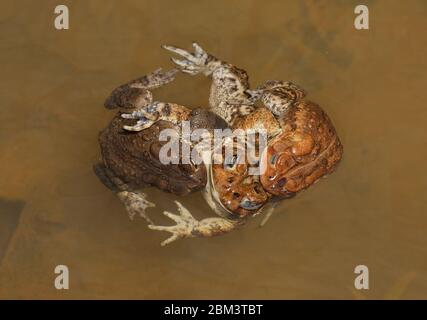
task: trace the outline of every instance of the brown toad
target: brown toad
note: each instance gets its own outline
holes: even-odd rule
[[[109,188],[117,193],[120,199],[124,202],[131,217],[138,214],[145,218],[148,222],[153,223],[145,213],[145,209],[154,205],[141,190],[148,186],[155,186],[160,189],[178,195],[185,195],[204,188],[207,180],[206,168],[203,164],[195,165],[191,163],[167,164],[162,163],[159,158],[159,151],[166,142],[159,139],[160,131],[167,129],[173,129],[179,132],[177,125],[182,121],[189,121],[192,130],[202,128],[207,129],[220,128],[226,126],[225,122],[219,117],[205,109],[198,108],[191,110],[185,107],[171,103],[152,102],[152,94],[150,90],[173,80],[176,70],[163,72],[159,69],[154,72],[115,89],[104,104],[109,109],[120,108],[131,113],[118,112],[107,127],[99,134],[99,141],[101,152],[101,161],[94,165],[94,171],[103,183]],[[138,119],[136,124],[134,118]]]

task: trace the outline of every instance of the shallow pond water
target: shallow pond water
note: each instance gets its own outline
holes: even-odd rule
[[[424,198],[427,188],[424,160],[426,156],[426,64],[427,46],[425,38],[427,6],[426,1],[365,1],[370,10],[370,30],[358,31],[353,27],[355,1],[149,1],[127,0],[60,1],[70,8],[70,30],[58,31],[53,26],[55,1],[19,1],[0,3],[1,65],[0,116],[0,298],[189,298],[262,299],[311,298],[357,299],[388,298],[427,298],[427,203]],[[344,159],[335,173],[293,199],[283,202],[265,227],[259,228],[258,218],[236,232],[219,238],[182,240],[164,248],[159,245],[169,234],[148,230],[142,218],[130,221],[120,200],[100,183],[91,169],[99,154],[97,135],[114,114],[102,107],[104,99],[115,86],[162,66],[171,66],[168,53],[159,48],[161,44],[169,43],[187,47],[196,39],[207,51],[248,71],[253,86],[269,79],[291,80],[304,87],[312,100],[322,105],[334,122],[345,149]],[[191,107],[207,106],[209,79],[180,75],[175,82],[155,92],[156,99],[177,102]],[[157,223],[169,223],[161,214],[164,210],[175,211],[174,196],[149,188],[148,195],[158,206],[148,212]],[[53,287],[54,268],[61,263],[70,268],[70,291],[58,291]],[[183,203],[199,218],[212,214],[199,193],[183,198]],[[354,267],[361,264],[369,266],[371,290],[357,291],[354,287]]]

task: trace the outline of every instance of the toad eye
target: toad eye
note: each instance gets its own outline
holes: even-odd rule
[[[271,157],[270,162],[273,166],[276,162],[278,157],[278,156],[279,155],[275,154]]]
[[[259,203],[255,201],[251,201],[247,198],[245,196],[240,203],[240,207],[247,210],[255,210],[259,209],[262,205],[262,203]]]
[[[280,188],[283,188],[286,183],[287,183],[287,179],[285,178],[283,178],[279,180],[278,181],[277,183]]]
[[[232,157],[226,159],[224,163],[224,168],[228,170],[232,170],[235,169],[237,162],[238,164],[238,159],[237,155],[233,155]]]

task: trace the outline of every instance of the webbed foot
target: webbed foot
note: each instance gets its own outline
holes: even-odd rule
[[[212,65],[216,60],[215,58],[207,53],[195,42],[193,42],[194,53],[191,53],[183,49],[168,45],[162,45],[163,48],[178,55],[184,59],[177,59],[172,57],[171,60],[180,68],[182,72],[190,74],[195,75],[199,73],[203,73],[207,75],[211,73]]]
[[[238,226],[244,223],[246,220],[238,220],[234,221],[218,217],[206,218],[199,221],[195,219],[187,209],[179,202],[175,201],[178,207],[179,215],[165,211],[164,214],[165,215],[176,222],[176,225],[172,226],[159,226],[152,224],[148,225],[149,229],[160,231],[166,231],[172,233],[170,237],[161,243],[162,247],[174,241],[182,238],[203,237],[211,237],[227,233],[233,230]]]
[[[134,216],[138,214],[143,218],[149,223],[152,224],[152,220],[147,216],[145,210],[150,207],[155,207],[155,204],[151,202],[146,199],[146,194],[139,192],[133,192],[123,191],[118,193],[118,196],[122,201],[125,205],[127,211],[131,220],[133,220]]]
[[[126,125],[122,127],[129,131],[141,131],[152,126],[159,118],[158,106],[160,103],[155,101],[154,103],[130,113],[124,113],[120,116],[125,119],[134,119],[138,120],[135,125],[131,126]]]
[[[175,221],[177,225],[171,226],[158,226],[151,223],[148,227],[153,230],[162,231],[166,231],[172,233],[172,236],[167,239],[161,243],[162,247],[178,239],[183,238],[193,237],[192,233],[196,228],[199,222],[192,216],[188,209],[185,208],[179,201],[175,201],[178,207],[179,215],[175,214],[165,211],[164,210],[164,215]]]

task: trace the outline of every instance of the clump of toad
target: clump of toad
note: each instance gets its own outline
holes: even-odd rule
[[[216,128],[247,129],[262,129],[268,135],[267,146],[256,155],[260,170],[258,175],[249,174],[251,165],[247,159],[240,159],[236,156],[219,164],[212,163],[215,152],[204,153],[205,160],[202,165],[190,168],[185,167],[167,168],[151,163],[159,171],[151,170],[145,177],[143,165],[130,162],[125,159],[134,151],[143,160],[156,158],[156,135],[161,126],[171,126],[192,118],[192,111],[185,107],[168,103],[152,102],[150,89],[173,80],[176,70],[164,73],[158,72],[145,77],[143,81],[134,81],[116,89],[106,103],[107,107],[115,106],[125,108],[132,107],[132,112],[117,116],[100,137],[103,161],[96,169],[100,177],[108,177],[107,181],[113,181],[119,176],[126,186],[119,195],[125,202],[131,214],[139,213],[146,217],[145,210],[150,204],[143,193],[133,192],[129,195],[128,189],[134,190],[133,178],[138,177],[136,181],[150,184],[179,195],[203,189],[206,201],[219,217],[206,218],[199,221],[176,200],[180,214],[163,213],[177,223],[172,226],[157,226],[150,221],[149,229],[171,232],[171,237],[164,241],[164,245],[181,238],[208,237],[227,233],[244,224],[249,218],[266,211],[264,222],[270,217],[276,204],[280,201],[292,197],[335,170],[343,154],[343,148],[332,123],[324,111],[317,104],[306,99],[306,93],[298,86],[290,82],[270,80],[254,89],[249,88],[248,73],[205,52],[197,43],[193,43],[194,53],[172,46],[162,46],[167,50],[181,57],[172,59],[180,71],[191,75],[204,74],[212,79],[209,101],[209,110],[203,114],[200,126],[211,130]],[[173,181],[165,178],[165,172],[174,172]],[[128,140],[118,139],[119,134],[132,135]],[[112,160],[117,150],[122,160]],[[223,141],[223,147],[228,143],[234,144],[234,139]],[[130,153],[126,150],[132,144]],[[139,169],[142,175],[135,174]],[[131,119],[135,122],[125,122]]]

